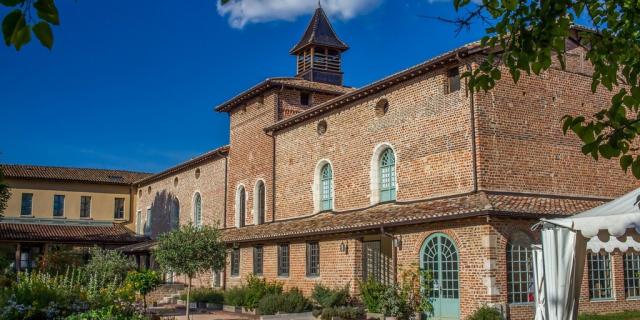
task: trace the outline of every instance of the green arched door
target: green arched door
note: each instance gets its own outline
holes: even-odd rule
[[[433,280],[431,286],[431,299],[434,309],[430,319],[460,319],[459,280],[459,258],[457,249],[453,241],[447,235],[440,233],[436,233],[427,238],[423,244],[420,253],[421,268],[431,271]]]

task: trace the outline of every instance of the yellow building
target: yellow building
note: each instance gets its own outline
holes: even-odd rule
[[[16,265],[17,269],[33,268],[39,256],[55,245],[86,246],[97,245],[105,247],[114,247],[138,242],[146,238],[134,234],[134,218],[132,214],[136,199],[132,183],[150,175],[131,171],[20,165],[0,165],[5,177],[5,183],[9,186],[12,193],[0,223],[0,244],[5,252],[15,252]]]

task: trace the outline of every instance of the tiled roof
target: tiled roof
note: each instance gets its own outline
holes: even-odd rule
[[[221,147],[211,150],[205,153],[167,169],[159,173],[152,175],[147,176],[142,179],[135,181],[135,184],[141,185],[155,181],[171,175],[186,169],[192,168],[208,161],[219,157],[223,157],[227,155],[230,147],[226,145]]]
[[[115,249],[124,253],[131,253],[148,252],[154,249],[155,249],[157,242],[156,240],[150,240],[142,242],[131,244],[117,248]]]
[[[334,48],[343,51],[348,49],[348,46],[342,41],[338,37],[332,27],[324,11],[320,6],[315,11],[313,16],[307,28],[299,42],[291,49],[290,53],[295,54],[299,51],[310,45],[317,45]]]
[[[134,182],[152,174],[149,173],[135,172],[131,171],[85,168],[59,167],[49,166],[0,164],[0,166],[6,178],[33,179],[70,181],[106,184],[129,185]]]
[[[53,224],[21,223],[16,223],[0,222],[0,240],[7,241],[45,241],[71,243],[79,243],[124,244],[138,242],[146,240],[146,237],[139,236],[134,233],[121,224],[95,225],[75,225]]]
[[[256,96],[271,88],[277,88],[282,86],[296,89],[340,95],[356,90],[354,88],[329,84],[325,83],[316,82],[298,78],[286,77],[281,78],[269,78],[249,89],[239,94],[227,101],[214,108],[215,111],[224,112],[228,112],[243,102]]]
[[[390,227],[481,215],[493,214],[498,215],[528,217],[535,217],[545,215],[564,215],[576,213],[602,204],[605,200],[586,198],[546,196],[538,195],[524,195],[501,193],[478,192],[464,195],[410,203],[394,203],[382,204],[365,209],[339,213],[321,213],[314,216],[240,228],[228,228],[223,231],[223,239],[227,242],[255,241],[317,235],[322,235],[346,232],[378,229],[382,227]]]

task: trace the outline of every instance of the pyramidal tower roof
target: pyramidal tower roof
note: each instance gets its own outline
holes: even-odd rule
[[[291,49],[290,54],[294,54],[310,45],[323,46],[333,48],[342,51],[346,51],[349,47],[344,42],[340,40],[333,29],[329,20],[321,6],[319,4],[307,28],[299,42]]]

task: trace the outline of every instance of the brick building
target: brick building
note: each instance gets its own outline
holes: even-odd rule
[[[580,153],[580,141],[561,132],[560,119],[564,114],[591,114],[607,104],[611,94],[606,91],[590,92],[590,71],[577,35],[568,41],[567,68],[563,71],[556,65],[539,76],[523,76],[516,85],[505,75],[493,91],[471,93],[460,75],[486,57],[487,51],[474,42],[357,89],[343,86],[341,55],[349,47],[338,38],[322,9],[318,8],[301,39],[290,52],[296,59],[296,77],[267,79],[216,107],[215,111],[228,113],[230,120],[230,144],[137,183],[138,227],[152,232],[157,218],[162,230],[176,221],[214,224],[224,229],[224,239],[230,245],[227,266],[223,275],[202,275],[201,285],[237,286],[251,272],[309,293],[317,282],[336,287],[348,284],[355,294],[359,280],[371,277],[387,282],[394,281],[402,271],[417,264],[434,272],[436,316],[445,319],[465,318],[483,303],[496,304],[512,319],[532,319],[530,247],[540,236],[530,228],[539,218],[566,215],[584,211],[638,187],[638,182],[609,161],[596,162]],[[587,264],[580,307],[583,312],[621,310],[640,307],[638,269],[636,253],[591,255]]]

